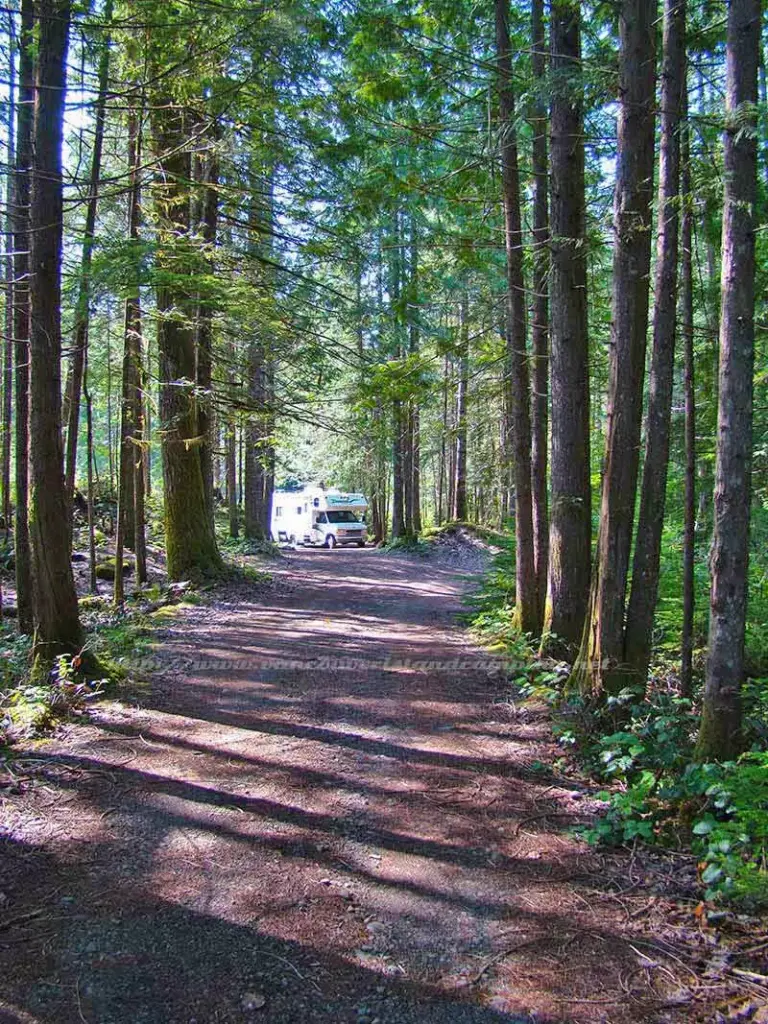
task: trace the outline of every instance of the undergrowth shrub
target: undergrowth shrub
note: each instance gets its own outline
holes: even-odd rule
[[[0,744],[47,731],[63,718],[82,715],[93,700],[103,694],[108,683],[125,675],[127,663],[148,649],[150,642],[150,620],[144,612],[127,604],[125,609],[115,610],[108,599],[93,594],[80,599],[81,620],[88,636],[86,647],[79,654],[59,656],[44,676],[31,678],[32,637],[16,634],[11,627],[3,626],[0,632]],[[100,678],[86,676],[86,659],[91,666],[97,665]]]
[[[51,667],[46,679],[32,683],[26,681],[31,651],[31,637],[16,637],[10,657],[15,658],[15,675],[6,677],[0,690],[0,743],[5,743],[21,737],[30,736],[50,728],[61,718],[84,713],[89,702],[102,693],[105,680],[84,679],[79,671],[80,656],[63,656],[57,658]]]
[[[419,537],[395,537],[383,546],[383,550],[388,553],[401,553],[414,554],[425,556],[429,554],[432,549],[430,543]]]
[[[505,652],[513,664],[509,679],[517,694],[548,703],[552,710],[552,728],[561,746],[570,752],[593,778],[607,784],[600,796],[607,809],[595,825],[580,832],[589,842],[615,845],[634,842],[689,848],[698,859],[701,882],[706,900],[737,903],[750,909],[768,905],[768,678],[750,678],[743,688],[744,728],[749,751],[736,762],[700,764],[692,762],[699,721],[697,695],[693,700],[679,696],[677,682],[680,624],[675,571],[664,580],[656,626],[653,669],[647,693],[628,688],[596,708],[594,703],[566,690],[569,666],[537,661],[528,637],[521,636],[514,623],[515,584],[513,551],[510,546],[497,556],[479,591],[471,598],[470,624],[476,639],[495,650]],[[758,615],[748,634],[750,665],[763,664],[768,651],[768,628]],[[752,573],[751,597],[753,609],[767,604],[764,591],[754,587],[756,569]],[[705,621],[702,615],[697,621],[698,642],[702,644]],[[706,571],[696,580],[699,588],[706,584]],[[702,649],[695,664],[703,664]]]
[[[276,557],[280,555],[280,549],[278,545],[269,539],[256,539],[243,537],[233,538],[227,533],[220,532],[218,538],[219,547],[226,553],[234,555],[249,556],[260,555],[270,557]]]

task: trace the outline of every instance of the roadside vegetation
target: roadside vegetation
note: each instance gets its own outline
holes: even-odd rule
[[[216,524],[224,560],[218,576],[203,584],[191,581],[171,582],[167,577],[161,548],[156,548],[157,559],[152,566],[151,580],[129,591],[121,605],[114,604],[112,589],[114,577],[114,536],[109,525],[109,504],[103,503],[105,532],[100,530],[95,593],[82,573],[78,578],[79,611],[85,637],[81,650],[59,655],[48,667],[45,676],[33,678],[33,637],[18,631],[12,618],[0,619],[0,752],[16,739],[43,735],[68,718],[84,716],[94,699],[114,692],[131,672],[132,663],[151,650],[154,632],[180,609],[205,602],[212,587],[228,583],[267,584],[272,579],[267,566],[280,552],[274,543],[243,538],[236,540],[228,537],[224,512],[217,516]],[[148,537],[156,539],[163,533],[158,514],[148,517]],[[133,559],[123,560],[127,575],[134,571]]]
[[[750,582],[751,619],[757,625],[748,631],[746,658],[750,673],[742,690],[745,752],[733,760],[702,762],[696,755],[696,742],[700,723],[706,627],[703,615],[698,621],[692,694],[682,694],[680,671],[681,608],[679,559],[673,539],[666,545],[661,577],[661,613],[658,617],[648,683],[645,689],[626,687],[600,708],[569,685],[570,665],[540,656],[540,645],[520,633],[513,623],[515,584],[513,540],[508,534],[477,592],[471,597],[469,621],[476,637],[489,648],[504,653],[514,667],[509,680],[515,697],[544,703],[550,708],[552,727],[566,761],[574,763],[580,772],[605,789],[599,794],[607,806],[598,823],[581,832],[590,843],[635,846],[639,844],[689,851],[698,861],[702,900],[754,910],[768,908],[768,646],[762,624],[768,621],[768,594],[765,587],[766,547],[759,542],[768,520],[764,513],[757,516]],[[704,573],[699,579],[700,608],[706,608]]]

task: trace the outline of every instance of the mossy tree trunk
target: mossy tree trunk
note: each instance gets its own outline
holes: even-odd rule
[[[30,531],[34,585],[35,657],[42,668],[61,652],[76,653],[84,642],[70,558],[69,508],[65,492],[61,427],[61,269],[63,214],[61,160],[66,71],[71,6],[68,0],[40,0],[36,8],[39,26],[34,114],[33,167],[30,212],[30,301],[31,323],[30,348]]]
[[[142,327],[139,284],[138,277],[132,284],[125,302],[124,319],[124,347],[123,352],[117,520],[115,548],[114,604],[121,605],[124,599],[123,553],[125,544],[135,548],[135,511],[137,486],[143,494],[143,481],[138,480],[142,473],[142,451],[137,439],[138,426],[142,403],[140,392],[141,369]],[[128,163],[130,170],[128,202],[128,238],[134,242],[138,242],[140,209],[139,198],[139,160],[138,119],[134,111],[129,114],[128,137]]]
[[[693,682],[693,643],[695,595],[696,466],[696,426],[693,273],[693,198],[691,194],[690,141],[687,92],[684,88],[683,93],[684,107],[681,144],[681,186],[683,207],[682,214],[681,243],[680,302],[681,332],[684,354],[685,458],[684,526],[683,543],[683,614],[681,634],[681,655],[680,688],[682,696],[691,697]]]
[[[200,397],[198,404],[198,420],[201,439],[201,460],[207,509],[212,522],[214,517],[213,446],[213,336],[214,314],[213,304],[206,296],[200,300],[198,312],[197,367],[197,381]],[[215,273],[214,256],[217,237],[219,197],[218,193],[219,177],[219,164],[217,151],[213,147],[203,164],[205,186],[202,204],[202,236],[206,246],[205,255],[211,275]],[[211,144],[215,148],[215,138]]]
[[[16,67],[13,51],[15,47],[15,14],[9,9],[6,14],[8,29],[8,39],[11,55],[8,67],[7,169],[5,201],[5,307],[4,312],[5,328],[2,349],[2,426],[0,452],[0,491],[2,495],[1,507],[6,538],[10,529],[11,517],[11,486],[12,414],[13,382],[13,314],[15,283],[14,279],[13,224],[15,205],[15,177],[12,171],[15,165],[16,127],[15,109],[16,105]]]
[[[677,313],[680,186],[680,132],[682,95],[685,84],[685,0],[664,0],[663,31],[663,51],[661,75],[661,131],[654,302],[653,340],[646,422],[645,454],[630,595],[627,610],[624,657],[640,685],[645,685],[651,656],[654,617],[657,603],[669,455]]]
[[[454,520],[466,521],[468,517],[467,500],[467,446],[468,412],[469,356],[469,310],[468,295],[465,289],[462,294],[459,316],[458,374],[456,400],[455,453],[454,461],[455,473],[453,492],[454,499],[451,516]]]
[[[421,452],[419,396],[411,398],[409,415],[410,487],[409,501],[411,526],[414,535],[419,536],[422,531],[421,502]],[[409,300],[409,353],[413,356],[418,356],[420,343],[419,267],[418,229],[415,216],[411,213],[410,222]]]
[[[617,163],[614,202],[614,242],[611,343],[606,445],[597,556],[582,642],[572,680],[584,694],[601,700],[606,694],[616,694],[637,678],[625,661],[624,642],[625,607],[639,464],[649,298],[654,145],[656,0],[622,0],[619,12],[621,40]]]
[[[510,378],[511,418],[514,472],[516,551],[516,620],[521,632],[538,637],[542,625],[536,579],[532,495],[531,457],[530,383],[526,337],[525,287],[523,269],[523,240],[521,216],[515,102],[509,30],[509,0],[495,0],[496,58],[502,181],[507,281],[506,340]]]
[[[531,342],[533,363],[532,368],[531,420],[532,436],[532,499],[534,534],[534,554],[539,620],[543,621],[547,586],[549,537],[547,468],[548,458],[549,303],[548,298],[549,260],[548,156],[546,102],[544,96],[546,68],[545,53],[544,0],[531,0],[531,15],[532,67],[536,92],[531,126],[533,131],[532,150],[532,167],[534,183],[532,239],[533,243],[533,290]]]
[[[752,448],[752,420],[754,352],[755,205],[757,196],[757,152],[756,129],[757,75],[761,33],[760,0],[731,0],[728,12],[727,42],[726,125],[724,136],[724,206],[723,217],[718,418],[711,575],[709,645],[701,723],[695,756],[703,760],[732,758],[739,752],[742,740],[740,691],[744,672],[744,644],[747,604]]]
[[[585,164],[581,68],[580,7],[574,0],[555,0],[551,9],[551,205],[550,244],[552,263],[550,283],[551,313],[551,508],[548,586],[543,654],[572,659],[578,650],[588,604],[591,566],[591,497],[589,415],[590,410],[585,207]]]
[[[14,231],[14,291],[15,493],[16,497],[15,550],[18,628],[21,633],[30,635],[34,629],[32,571],[28,516],[29,484],[29,364],[30,356],[29,235],[29,208],[34,96],[33,31],[34,27],[33,0],[22,0],[21,11],[19,71],[19,101],[17,114]]]
[[[244,534],[246,538],[262,541],[269,537],[269,524],[265,524],[265,513],[269,462],[267,418],[267,371],[265,349],[259,338],[255,338],[249,343],[247,366],[249,413],[244,429],[245,439],[244,474]]]
[[[244,426],[244,466],[243,470],[244,504],[243,529],[245,537],[259,541],[269,540],[271,531],[271,506],[274,472],[273,461],[274,457],[272,432],[273,416],[271,393],[271,339],[267,336],[265,323],[255,323],[247,349],[247,375],[248,417]],[[250,246],[256,258],[263,256],[265,260],[259,285],[266,299],[271,299],[274,291],[274,278],[269,268],[274,230],[273,167],[268,162],[253,172],[260,200],[253,199],[249,213]]]
[[[156,213],[158,222],[157,276],[158,348],[160,381],[159,426],[162,442],[166,548],[168,572],[171,579],[197,578],[217,573],[222,564],[206,502],[200,451],[201,447],[195,392],[196,368],[196,303],[188,290],[188,264],[192,256],[189,245],[191,159],[185,144],[187,136],[184,111],[167,96],[154,98],[154,132],[160,173],[155,188]]]

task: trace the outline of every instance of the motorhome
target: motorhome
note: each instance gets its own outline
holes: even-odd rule
[[[366,498],[360,493],[344,493],[335,488],[305,487],[301,490],[274,490],[271,530],[275,542],[332,548],[341,545],[355,545],[363,548],[367,540],[367,527],[364,519],[368,506]]]

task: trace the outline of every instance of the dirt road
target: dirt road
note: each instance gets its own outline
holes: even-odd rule
[[[290,553],[281,563],[272,585],[224,591],[210,606],[187,609],[163,631],[152,678],[121,701],[102,702],[89,724],[68,726],[56,738],[28,747],[14,769],[21,784],[3,795],[0,882],[0,1021],[106,1024],[180,1024],[257,1021],[273,1024],[460,1024],[522,1021],[673,1020],[655,1011],[678,987],[643,965],[642,927],[633,911],[649,899],[625,878],[626,861],[600,859],[566,830],[590,814],[591,796],[553,772],[554,750],[542,719],[510,702],[507,686],[457,622],[461,595],[472,580],[449,565],[361,550]]]

